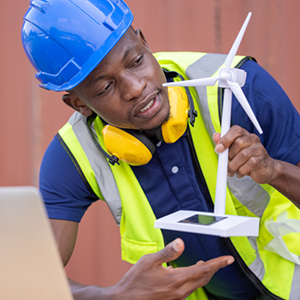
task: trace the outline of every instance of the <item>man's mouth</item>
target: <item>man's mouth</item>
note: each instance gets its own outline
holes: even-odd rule
[[[139,108],[138,106],[135,111],[136,111],[135,116],[141,117],[145,117],[149,118],[151,114],[153,116],[157,111],[160,107],[159,95],[160,94],[156,92],[151,95],[150,95],[143,101],[143,105],[142,103],[139,104]]]
[[[155,98],[151,100],[148,105],[147,105],[139,111],[142,113],[146,111],[151,108],[154,102]]]
[[[134,117],[150,120],[160,112],[162,108],[162,104],[161,91],[159,90],[154,90],[151,94],[138,104],[138,105],[135,109]]]

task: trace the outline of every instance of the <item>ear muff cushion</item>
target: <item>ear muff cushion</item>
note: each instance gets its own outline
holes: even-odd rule
[[[104,142],[106,148],[109,153],[118,157],[119,159],[124,161],[131,165],[137,166],[146,164],[152,159],[152,155],[155,151],[155,147],[153,143],[145,136],[133,130],[124,130],[110,125],[106,125],[102,130]]]
[[[186,130],[187,126],[188,113],[189,105],[188,98],[184,88],[180,87],[168,87],[168,93],[170,105],[170,117],[167,121],[163,123],[161,128],[163,140],[167,143],[174,143],[183,135]]]
[[[146,146],[151,153],[153,155],[155,151],[155,146],[149,138],[148,138],[143,134],[135,130],[134,130],[127,129],[123,131],[125,131],[133,136],[142,143]]]

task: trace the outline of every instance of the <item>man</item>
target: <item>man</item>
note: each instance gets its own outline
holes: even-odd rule
[[[83,1],[53,0],[49,1],[31,1],[31,6],[26,15],[22,32],[23,45],[30,60],[37,70],[37,77],[44,88],[56,91],[67,91],[62,100],[77,112],[60,131],[47,150],[41,167],[40,187],[64,264],[68,262],[75,244],[78,224],[87,207],[99,198],[106,201],[120,227],[123,259],[135,264],[119,283],[112,287],[84,286],[69,280],[75,299],[186,299],[266,299],[297,299],[299,292],[299,242],[296,223],[300,219],[298,189],[300,175],[298,151],[300,147],[300,120],[298,114],[276,82],[250,58],[236,57],[233,65],[246,70],[247,76],[244,91],[265,133],[258,137],[250,122],[234,98],[233,105],[232,127],[222,139],[214,128],[219,128],[218,109],[213,112],[204,109],[214,100],[219,107],[217,89],[204,93],[200,90],[190,89],[185,95],[176,92],[174,98],[162,84],[167,81],[191,78],[204,70],[214,74],[224,61],[224,56],[214,56],[198,53],[161,53],[153,55],[140,30],[135,31],[131,28],[132,14],[124,2],[113,0]],[[229,239],[154,229],[153,224],[155,219],[181,209],[212,211],[215,185],[217,154],[229,148],[229,185],[226,213],[261,217],[259,238],[236,237]],[[194,104],[198,114],[193,128],[193,108],[188,118],[179,121],[188,128],[182,133],[175,132],[175,140],[169,143],[161,142],[173,127],[174,116],[170,110],[170,102],[189,97],[190,107]],[[143,144],[130,147],[133,154],[118,154],[123,142],[117,140],[115,149],[108,155],[105,131],[112,127],[114,134],[120,128],[130,130],[120,134]],[[150,160],[144,165],[139,156],[144,146],[150,150]]]

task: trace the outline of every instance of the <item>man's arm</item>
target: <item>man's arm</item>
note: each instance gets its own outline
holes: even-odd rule
[[[270,183],[271,187],[272,186],[288,198],[300,209],[300,197],[299,193],[300,183],[300,162],[295,166],[291,164],[284,162],[276,160],[275,163],[276,175]]]
[[[215,151],[218,153],[225,151],[225,149],[229,148],[229,153],[228,176],[234,176],[235,173],[238,178],[241,178],[247,175],[251,177],[256,182],[262,184],[269,184],[289,199],[300,209],[300,199],[299,195],[300,179],[300,161],[296,166],[289,163],[277,160],[270,157],[257,135],[249,133],[248,131],[238,126],[232,126],[227,134],[220,139],[220,134],[218,133],[214,135],[214,140],[216,143]]]
[[[213,259],[206,262],[200,261],[196,264],[192,266],[183,268],[162,267],[162,263],[173,261],[181,255],[184,249],[184,242],[180,239],[176,239],[159,252],[143,256],[123,277],[118,283],[110,287],[88,286],[69,280],[72,293],[75,300],[85,300],[112,299],[132,300],[136,299],[140,300],[175,299],[184,299],[198,288],[207,284],[215,272],[224,267],[232,263],[234,260],[232,256],[224,256]],[[64,265],[66,265],[72,254],[76,239],[78,227],[78,223],[69,221],[52,219],[51,223],[58,246]]]
[[[66,266],[73,252],[75,245],[77,236],[78,228],[78,223],[76,222],[64,220],[54,219],[50,219],[50,222],[54,235],[58,248],[60,254],[62,259],[63,265]]]

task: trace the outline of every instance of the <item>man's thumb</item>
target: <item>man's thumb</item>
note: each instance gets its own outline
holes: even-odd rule
[[[174,260],[179,257],[182,253],[184,249],[184,243],[181,239],[177,238],[166,246],[165,248],[158,252],[157,253],[159,256],[160,263],[169,262]]]

